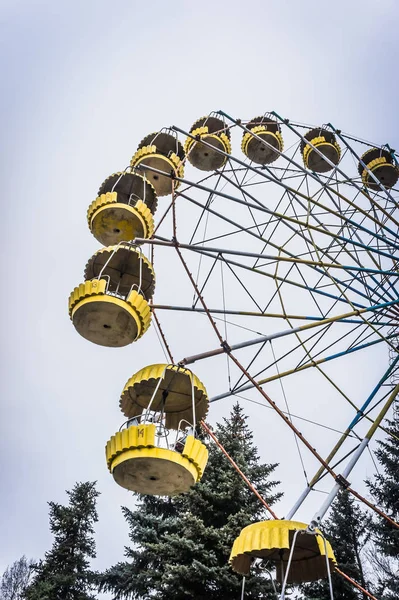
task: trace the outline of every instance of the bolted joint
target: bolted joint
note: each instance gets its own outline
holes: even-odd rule
[[[317,517],[312,519],[312,520],[309,524],[306,530],[306,532],[310,534],[314,534],[316,533],[316,529],[320,523],[321,519],[318,515]]]
[[[351,483],[340,474],[338,474],[335,479],[336,483],[338,483],[338,486],[339,484],[341,488],[345,489],[349,488],[350,484]]]
[[[230,354],[231,350],[231,348],[227,341],[225,339],[221,344],[221,346],[226,353],[229,354]]]

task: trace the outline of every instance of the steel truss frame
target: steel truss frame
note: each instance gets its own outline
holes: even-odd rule
[[[290,511],[288,518],[292,517],[318,481],[327,474],[334,478],[334,486],[326,501],[311,521],[313,527],[318,524],[341,487],[345,487],[374,510],[396,525],[390,518],[351,488],[346,479],[397,397],[399,386],[392,383],[399,368],[397,349],[397,324],[399,316],[399,298],[397,293],[399,244],[398,190],[388,190],[381,185],[377,192],[364,188],[355,170],[358,162],[368,170],[361,158],[361,149],[374,146],[344,133],[331,124],[327,125],[343,146],[342,160],[324,175],[307,170],[297,156],[300,142],[310,143],[303,135],[310,126],[292,122],[272,112],[283,131],[293,135],[294,143],[280,153],[278,165],[257,165],[219,150],[226,160],[224,167],[197,180],[170,175],[175,184],[171,200],[159,222],[152,240],[136,239],[137,243],[162,247],[167,251],[175,251],[194,291],[193,301],[184,305],[152,304],[159,332],[172,362],[171,345],[161,328],[159,314],[163,311],[191,312],[206,315],[217,339],[218,346],[178,360],[179,364],[188,364],[224,353],[241,374],[228,390],[211,398],[211,403],[254,388],[279,415],[297,438],[320,463],[320,467]],[[287,416],[262,388],[270,382],[292,376],[307,369],[316,369],[340,397],[349,402],[356,413],[325,460],[294,424],[289,411]],[[326,364],[354,353],[363,353],[377,345],[387,346],[391,354],[391,363],[360,408],[323,368]],[[209,307],[205,300],[217,265],[232,277],[250,306],[226,308],[224,294],[220,306]],[[221,317],[227,333],[227,316],[237,319],[244,317],[284,325],[267,334],[256,332],[256,336],[231,345],[215,323]],[[356,426],[365,419],[371,421],[371,426],[358,445],[344,456],[352,455],[341,475],[330,464],[341,448],[349,444]],[[182,238],[177,226],[182,205],[190,205],[197,216],[193,230]],[[287,295],[295,293],[307,298],[307,306],[313,310],[293,312],[287,306]],[[262,301],[253,286],[254,277],[275,288],[266,302]],[[246,122],[219,111],[220,117],[226,120],[230,129],[249,133]],[[274,356],[273,341],[282,338],[293,340],[285,354]],[[245,365],[237,357],[235,352],[252,347],[255,352]],[[191,273],[185,254],[200,259],[196,277]],[[274,358],[259,370],[259,358],[271,346]],[[220,225],[220,233],[208,233],[209,219]],[[174,126],[174,132],[198,140],[187,131]],[[383,407],[376,417],[374,410],[383,402]],[[160,229],[170,231],[169,236],[160,235]],[[214,147],[202,140],[204,145],[215,151]],[[378,182],[374,174],[369,170],[370,178]],[[161,172],[147,166],[146,171]],[[255,134],[261,144],[269,145]]]

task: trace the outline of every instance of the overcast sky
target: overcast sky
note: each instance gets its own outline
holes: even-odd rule
[[[92,345],[76,333],[67,315],[68,293],[81,282],[85,263],[99,247],[87,228],[86,211],[104,178],[127,165],[143,135],[173,123],[187,129],[196,118],[222,108],[235,117],[249,118],[272,109],[297,121],[315,124],[332,122],[343,130],[380,143],[398,144],[397,89],[398,26],[399,6],[392,0],[377,4],[371,0],[323,2],[308,0],[253,1],[152,2],[90,0],[61,2],[26,0],[0,0],[2,87],[0,101],[1,141],[3,247],[1,313],[3,338],[1,369],[1,421],[0,570],[23,554],[35,558],[41,557],[53,541],[48,530],[48,500],[66,501],[65,491],[77,481],[97,480],[100,495],[96,568],[102,569],[121,559],[127,536],[119,505],[132,505],[131,496],[115,484],[104,466],[103,446],[122,422],[117,399],[127,379],[142,366],[163,360],[153,327],[140,342],[124,349],[110,349]],[[175,331],[174,346],[179,359],[196,348],[189,332]],[[278,512],[287,511],[300,487],[291,490],[289,469],[278,472],[286,496]],[[264,431],[255,423],[264,413],[253,405],[245,405],[261,449]],[[290,460],[292,440],[272,456],[261,454],[264,461]],[[229,410],[232,400],[212,406],[209,419],[213,423]],[[359,466],[358,484],[372,471],[366,459]],[[155,301],[162,302],[162,290],[159,284]],[[376,381],[384,369],[383,363],[371,380]],[[212,381],[204,381],[213,396]]]

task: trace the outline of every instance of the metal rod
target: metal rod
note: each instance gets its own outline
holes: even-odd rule
[[[326,293],[319,289],[310,288],[284,278],[285,282],[298,287],[307,289],[316,293],[339,300],[341,302],[347,302],[347,300],[341,297]],[[274,277],[268,273],[248,266],[244,264],[229,260],[225,258],[223,259],[228,263],[270,277]],[[207,207],[208,212],[212,213],[241,230],[241,225]],[[359,290],[336,278],[333,278],[333,281],[343,284],[357,294],[369,300],[369,296],[363,293]],[[250,231],[244,230],[256,238],[261,240],[277,248],[275,244]],[[203,207],[200,203],[196,201],[192,198],[181,193],[180,195],[196,205]],[[216,190],[215,193],[227,198],[239,202],[243,202],[239,200]],[[193,246],[193,250],[214,258],[212,254],[209,254],[198,246],[197,249]],[[313,266],[312,268],[324,276],[325,272],[321,268]],[[291,257],[295,257],[292,253],[288,252],[282,248],[278,248]],[[357,303],[352,302],[354,306],[362,306]],[[363,281],[362,284],[369,288]],[[353,277],[358,281],[357,276]],[[374,289],[370,288],[373,293],[374,293]],[[170,241],[163,239],[162,237],[162,241]],[[277,281],[282,279],[277,277]],[[383,295],[377,294],[381,297]]]
[[[245,311],[226,309],[209,308],[209,313],[241,316],[258,317],[277,318],[285,320],[304,320],[321,321],[323,317],[304,315],[299,315],[261,312],[253,311]],[[202,308],[198,307],[173,305],[157,304],[152,304],[153,310],[164,310],[188,312],[192,312],[205,313],[206,311]],[[367,324],[364,320],[348,319],[342,319],[339,323],[360,324]],[[391,327],[393,323],[378,321],[377,325]]]
[[[215,193],[221,195],[225,197],[228,197],[228,196],[216,190],[212,190],[212,192],[213,193]],[[207,189],[208,192],[211,192],[208,188],[202,188],[204,187],[197,184],[196,185],[197,187],[201,189]],[[236,198],[234,198],[230,197],[232,199],[236,201],[240,201]],[[326,231],[324,231],[324,233],[331,234],[328,230]],[[244,166],[248,169],[249,167],[243,163]],[[149,167],[151,171],[152,170],[157,171],[156,169],[153,169]],[[365,248],[368,252],[368,248],[366,247]],[[392,256],[390,255],[386,255],[390,257]],[[315,228],[318,230],[319,230],[319,228]],[[184,181],[182,178],[181,181]],[[285,217],[283,214],[282,217]],[[191,183],[190,181],[190,185],[192,185]],[[181,130],[182,132],[184,131],[182,130]],[[306,195],[305,198],[307,198]],[[262,208],[265,209],[265,207]],[[336,237],[335,234],[334,237]],[[238,161],[241,162],[243,161]],[[179,177],[178,179],[180,180]],[[185,131],[184,133],[186,133]],[[247,204],[246,202],[245,204]],[[297,191],[296,192],[297,194]]]
[[[372,250],[375,253],[388,258],[392,258],[392,254],[383,251],[375,248],[371,248],[360,242],[357,242],[352,239],[334,233],[327,229],[320,229],[320,227],[282,213],[278,213],[269,209],[261,204],[254,204],[226,194],[215,189],[213,193],[234,201],[235,202],[276,217],[282,221],[285,222],[291,223],[297,227],[302,227],[305,229],[309,229],[333,238],[342,242],[345,244],[349,243],[362,249],[368,251]],[[381,239],[385,243],[387,242],[387,238],[366,230],[368,234]],[[309,198],[302,194],[292,188],[290,191],[294,194],[304,196],[308,202]],[[177,192],[177,195],[187,198],[187,196],[182,192]],[[399,249],[399,245],[389,242],[395,249]],[[175,178],[178,180],[186,183],[185,179],[179,178]],[[151,168],[152,171],[162,173],[164,172]],[[199,189],[204,189],[204,186],[197,185]],[[360,225],[356,224],[356,228],[363,229]],[[205,188],[205,191],[210,191],[209,189]]]
[[[334,600],[334,596],[333,589],[331,573],[329,558],[328,553],[327,541],[323,535],[321,535],[323,541],[325,554],[326,566],[327,573],[329,586],[330,596],[330,600]]]
[[[329,122],[329,125],[333,130],[335,134],[346,146],[359,162],[367,171],[371,175],[374,180],[381,188],[385,192],[389,198],[396,206],[398,205],[396,201],[382,183],[367,166],[353,148],[348,144],[346,140],[336,128]],[[363,193],[372,203],[377,204],[374,199],[366,195],[363,190]],[[391,215],[387,215],[385,211],[381,209],[381,205],[376,205],[390,218],[392,218]]]
[[[257,382],[258,385],[263,385],[270,382],[304,370],[312,367],[316,367],[321,364],[352,353],[380,343],[386,340],[383,339],[379,339],[351,348],[348,350],[337,353],[333,355],[310,362],[300,366],[263,379]],[[253,383],[249,383],[239,387],[238,389],[229,391],[210,398],[210,402],[214,402],[232,395],[246,391],[254,387]],[[398,337],[393,334],[386,337],[390,338]]]
[[[399,300],[353,311],[336,316],[323,319],[319,321],[274,333],[269,335],[260,336],[257,338],[243,342],[231,345],[229,350],[235,350],[245,348],[253,345],[260,344],[292,334],[302,332],[321,326],[340,321],[342,319],[346,319],[352,316],[381,309],[394,304],[398,304]],[[226,351],[224,347],[219,348],[185,358],[180,361],[183,364],[191,364],[204,358],[207,358],[221,354]]]
[[[347,490],[359,500],[383,518],[392,526],[399,529],[399,524],[392,519],[385,513],[379,509],[376,505],[367,500],[367,499],[352,488],[348,486]]]
[[[379,425],[396,398],[399,392],[399,384],[397,384],[372,425],[359,446],[349,461],[342,473],[340,478],[346,479],[349,475],[363,452],[368,445]],[[314,529],[319,525],[322,519],[342,487],[342,483],[338,481],[334,486],[319,510],[315,514],[311,521],[309,527]],[[399,528],[399,525],[397,524],[388,517],[389,521]],[[347,488],[351,491],[351,488]]]
[[[363,415],[365,410],[369,405],[381,387],[388,378],[399,360],[399,354],[385,373],[361,407],[357,411],[356,415],[333,448],[325,461],[329,464],[336,454],[344,442],[348,437],[350,433],[359,420]],[[292,519],[295,514],[317,482],[323,473],[325,468],[320,467],[308,485],[304,490],[294,505],[289,512],[286,517],[288,520]]]
[[[256,388],[288,426],[329,473],[336,481],[338,476],[324,460],[303,435],[284,414],[278,406],[271,399],[262,388],[254,379],[233,354],[222,337],[212,317],[193,277],[186,264],[177,245],[175,248],[193,287],[220,342],[227,352],[229,357]],[[381,411],[381,417],[378,417],[370,430],[374,433],[386,412]],[[384,516],[391,521],[382,511],[376,510],[380,515]],[[367,504],[372,508],[377,508],[369,503]],[[350,487],[347,489],[353,493]],[[396,387],[399,389],[399,383]],[[357,497],[361,498],[359,494]]]
[[[242,372],[253,384],[272,407],[299,438],[303,443],[332,476],[335,478],[336,476],[334,472],[302,434],[284,414],[271,399],[231,352],[226,343],[223,339],[211,315],[194,279],[188,268],[178,247],[176,245],[176,250],[187,273],[195,291],[207,313],[210,322],[222,346],[228,353],[229,358],[231,359]]]
[[[208,207],[205,209],[212,214],[243,231],[244,231],[267,244],[276,247],[269,238],[268,240],[247,229],[243,229],[240,224]],[[338,301],[347,303],[346,299],[332,295],[315,288],[310,288],[289,280],[285,279],[286,283],[310,290],[321,295],[332,298],[337,299]],[[247,269],[252,272],[259,273],[277,280],[282,281],[282,279],[278,277],[274,277],[268,273],[254,267],[249,267],[246,265],[224,258],[227,263],[232,264]],[[306,243],[313,243],[312,240],[309,240],[296,228],[291,225],[288,225],[291,230],[301,236]],[[347,287],[357,294],[369,300],[369,296],[350,285],[346,284]],[[188,200],[192,203],[200,207],[203,205],[190,197],[180,192],[180,196]],[[324,276],[327,274],[319,267],[311,267],[317,272]],[[361,285],[371,289],[372,293],[376,293],[377,292],[362,280]],[[202,249],[198,248],[198,252],[202,252],[204,254],[213,258],[212,254],[208,254]],[[290,256],[294,256],[294,255],[281,247],[281,251]],[[334,281],[342,284],[345,284],[335,277]],[[354,276],[355,280],[360,283],[359,279]],[[360,306],[356,303],[352,302],[352,304]],[[382,294],[377,293],[381,298]]]
[[[224,173],[220,173],[225,179],[240,190],[243,195],[248,197],[255,202],[259,202],[256,197],[248,193],[247,189],[243,189],[238,184],[227,177]],[[342,246],[340,251],[345,251],[357,264],[361,264],[356,254],[354,255],[346,246]],[[382,296],[376,291],[382,284],[376,280],[374,276],[370,277],[376,284],[377,288],[373,290],[366,282],[361,282],[367,289],[371,289],[373,293],[377,292],[379,296]],[[318,225],[324,230],[328,229],[318,217],[312,212],[312,216]],[[298,196],[295,194],[295,200],[305,211],[306,215],[308,215],[308,209]],[[326,212],[332,211],[328,207],[316,202],[313,195],[312,198],[312,203],[317,205],[326,209]],[[341,217],[341,211],[335,200],[331,198],[338,211],[338,215],[334,211],[334,215],[339,218]],[[298,235],[308,244],[308,241],[303,231],[297,231]],[[330,258],[330,253],[327,251],[331,249],[331,243],[327,249],[323,249],[322,252],[326,257]],[[368,249],[367,253],[375,264],[379,266],[374,257],[370,253]],[[283,224],[295,232],[295,230],[290,224],[283,221]],[[355,230],[354,234],[359,242],[361,240],[357,232]],[[339,230],[342,232],[346,224],[342,223]],[[268,172],[275,177],[274,173],[267,167]],[[318,247],[314,243],[314,239],[312,238],[311,242],[314,247]],[[281,249],[272,243],[270,245],[274,248]],[[358,281],[360,280],[355,276],[354,278]],[[360,224],[363,222],[366,217],[364,217]],[[388,283],[390,287],[391,287],[389,280]],[[315,271],[319,271],[316,267]],[[265,231],[264,229],[263,234],[264,236]],[[348,287],[352,290],[351,286]],[[277,206],[275,210],[279,207]]]
[[[192,408],[193,428],[193,436],[195,437],[196,417],[195,395],[194,380],[194,374],[190,371],[191,392],[192,400]]]
[[[261,258],[275,262],[284,262],[322,267],[326,269],[332,268],[379,274],[386,276],[390,276],[399,277],[399,272],[395,271],[389,271],[378,269],[373,269],[366,267],[360,267],[347,265],[343,265],[339,263],[327,263],[320,261],[315,261],[291,257],[287,257],[235,250],[224,248],[219,248],[206,246],[206,251],[221,254],[228,254],[248,257],[253,258]],[[139,244],[147,243],[155,245],[174,247],[176,242],[153,239],[149,240],[144,238],[136,238],[135,242]],[[201,248],[193,244],[186,244],[178,242],[180,248],[193,250],[197,252]]]
[[[241,600],[244,600],[245,588],[245,583],[246,579],[244,575],[243,578],[242,583],[241,596]]]
[[[315,457],[335,479],[335,473],[316,450],[293,424],[288,417],[286,417],[279,407],[272,400],[241,364],[235,356],[230,352],[228,355],[229,357],[256,388],[289,427]]]
[[[338,301],[347,303],[347,300],[341,297],[333,295],[316,288],[310,288],[299,283],[275,276],[256,268],[224,258],[225,262],[271,278],[280,281],[293,285],[302,289],[306,289],[315,293],[334,299]],[[267,244],[267,243],[274,247],[275,246],[270,239],[268,240],[247,229],[245,231],[240,224],[221,214],[208,207],[205,209],[211,213],[222,219],[228,223],[236,227],[240,230],[244,231]],[[180,196],[188,200],[192,203],[202,208],[201,204],[192,198],[180,192]],[[356,289],[351,286],[347,285],[347,287],[357,294],[369,300],[369,296]],[[198,247],[197,251],[214,258],[213,254],[209,254],[203,249]],[[313,267],[314,270],[324,276],[325,272],[321,269],[317,267]],[[281,247],[281,251],[290,256],[294,256],[294,255]],[[301,233],[294,226],[290,226],[291,230],[299,234]],[[355,302],[351,302],[354,306],[363,306]],[[231,196],[229,199],[239,202],[241,202]],[[223,197],[227,195],[214,191]],[[302,235],[305,241],[309,241]],[[339,280],[336,280],[340,283],[343,283]]]
[[[282,587],[280,596],[280,600],[285,600],[285,592],[287,584],[289,573],[291,566],[292,561],[295,547],[297,538],[299,533],[299,530],[297,529],[294,534],[290,551],[286,569],[285,570],[284,579],[282,583]]]
[[[229,356],[248,378],[254,383],[258,390],[274,409],[285,421],[298,437],[330,474],[337,481],[343,477],[338,475],[334,471],[322,458],[315,449],[310,444],[307,440],[269,397],[260,386],[256,385],[256,383],[250,375],[233,355],[230,352]],[[399,528],[399,525],[374,505],[368,501],[350,487],[347,487],[348,491],[371,508],[395,527]],[[373,424],[370,430],[374,433],[389,407],[387,403]],[[395,387],[395,392],[390,396],[391,400],[391,405],[399,390],[399,384]],[[313,519],[309,526],[309,529],[317,527],[320,521]],[[362,446],[362,443],[355,452],[354,457],[361,455],[357,453]],[[355,464],[356,460],[353,459],[349,462]],[[334,488],[338,485],[339,490],[341,484],[337,484]],[[338,493],[337,489],[334,496]]]
[[[342,576],[344,578],[368,597],[372,600],[379,600],[369,592],[353,579],[346,574],[342,571],[336,566],[335,566],[334,571],[335,569],[335,572]]]
[[[164,377],[167,367],[166,365],[165,368],[160,376],[158,381],[151,398],[146,410],[145,415],[145,419],[147,419],[148,418],[151,407],[159,388]]]
[[[222,337],[220,334],[215,322],[209,312],[203,298],[187,265],[177,245],[176,244],[175,248],[179,257],[188,276],[195,290],[197,295],[203,306],[203,307],[207,314],[211,324],[222,346],[223,346],[224,342]]]
[[[327,162],[338,172],[343,176],[345,180],[350,179],[345,172],[340,169],[338,165],[335,165],[316,148],[303,136],[297,131],[284,119],[273,110],[274,115],[297,135],[303,141],[307,144],[311,145],[313,149],[317,151],[322,157]],[[399,227],[399,223],[378,204],[360,187],[352,181],[352,184],[355,189],[369,200]],[[348,149],[356,156],[357,156],[352,147],[347,144],[330,122],[329,124],[339,138],[343,140]],[[387,190],[382,185],[382,187],[389,197],[396,203]],[[381,186],[381,182],[372,174],[375,181]],[[358,160],[367,168],[362,161],[358,156]],[[349,201],[343,196],[343,200]],[[390,229],[391,233],[393,233]]]
[[[278,153],[291,162],[305,174],[312,177],[326,189],[340,197],[367,217],[376,222],[380,228],[386,228],[396,238],[398,237],[397,233],[396,233],[387,227],[368,213],[363,210],[337,191],[329,187],[326,183],[322,183],[319,177],[314,174],[314,173],[306,171],[303,167],[291,159],[285,156],[285,154],[274,148],[272,149]],[[222,111],[218,111],[222,114],[246,131],[250,133],[256,138],[264,145],[268,146],[269,148],[270,144],[252,132],[249,131],[246,127],[242,125],[241,121],[234,120],[234,119]],[[313,203],[324,208],[333,214],[337,216],[342,219],[343,218],[341,214],[337,214],[336,211],[332,211],[328,207],[323,205],[319,203],[313,198],[312,199]],[[350,219],[347,221],[355,225],[356,228],[368,231],[368,230],[358,223],[354,222],[354,224]],[[371,200],[371,198],[361,189],[355,186],[357,190]],[[278,178],[274,177],[275,182],[281,185],[282,183]],[[378,234],[375,232],[371,233],[371,236],[379,238]],[[273,114],[282,121],[284,120],[276,113],[274,111]],[[374,258],[370,254],[370,247],[366,250],[375,263]],[[294,194],[299,195],[306,197],[297,190]],[[294,130],[297,135],[298,135],[308,143],[306,139]],[[316,152],[320,154],[319,150],[315,148]],[[380,240],[386,241],[382,236]],[[352,241],[353,245],[357,245],[357,243]],[[399,225],[395,220],[391,217],[394,222]],[[328,232],[325,227],[324,233]],[[331,163],[334,168],[336,166]],[[360,239],[357,235],[356,238]],[[261,173],[265,176],[265,173]],[[288,186],[285,187],[288,189]],[[290,125],[286,124],[290,127]],[[343,174],[345,177],[347,176]]]
[[[254,487],[233,459],[228,453],[208,426],[202,419],[200,422],[201,426],[211,438],[218,447],[226,457],[243,480],[251,491],[252,491],[272,516],[274,519],[278,520],[277,516],[269,505]]]
[[[286,156],[284,152],[280,151],[276,148],[249,130],[239,121],[233,118],[223,111],[218,112],[227,118],[233,123],[238,126],[246,132],[250,133],[259,141],[264,145],[271,148],[275,152],[287,160],[303,173],[315,180],[330,192],[346,202],[350,205],[354,205],[351,201],[338,191],[324,183],[311,171],[307,171],[301,164]],[[270,179],[266,174],[236,158],[221,151],[217,150],[220,154],[225,155],[234,161],[259,174],[268,179]],[[292,189],[277,178],[273,181],[286,189]],[[384,228],[396,237],[396,233],[378,221],[379,226]],[[355,206],[359,211],[365,214],[369,218],[374,221],[375,219],[359,207]],[[285,124],[290,127],[278,114],[273,111],[273,114]],[[362,189],[355,186],[357,190],[369,199],[369,197]],[[174,127],[173,128],[190,137],[194,137],[186,132]],[[310,143],[294,129],[293,130],[301,139],[305,139],[306,143]],[[390,215],[389,216],[395,224],[399,225]],[[342,172],[341,173],[347,180],[347,175]],[[336,164],[330,163],[335,169]],[[293,190],[296,195],[298,194],[297,190]],[[304,197],[304,195],[299,193],[300,196]],[[339,173],[341,171],[337,169]]]
[[[174,364],[174,359],[167,341],[161,326],[155,310],[157,307],[150,303],[150,305],[152,309],[152,315],[153,315],[160,334],[165,347],[169,357],[171,363]]]

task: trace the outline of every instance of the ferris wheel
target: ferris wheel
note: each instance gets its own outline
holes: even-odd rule
[[[344,488],[378,511],[351,486],[347,478],[397,397],[399,365],[397,323],[399,317],[398,278],[399,221],[397,184],[399,176],[397,154],[388,144],[376,145],[346,134],[330,123],[314,126],[293,122],[273,111],[241,121],[220,110],[197,120],[189,130],[174,126],[149,134],[139,143],[128,167],[106,178],[86,213],[91,233],[104,246],[87,261],[83,282],[69,295],[69,312],[76,331],[91,342],[110,347],[122,347],[138,341],[152,324],[167,359],[161,364],[144,365],[130,376],[121,392],[120,407],[126,421],[106,444],[107,465],[118,485],[139,493],[171,496],[188,490],[203,477],[209,451],[198,435],[199,423],[211,433],[204,420],[211,406],[233,396],[267,405],[276,413],[275,426],[279,436],[292,436],[299,452],[309,452],[317,467],[284,519],[275,518],[246,527],[235,541],[230,559],[233,570],[247,576],[254,561],[274,560],[280,589],[276,597],[285,598],[286,585],[328,577],[333,598],[330,573],[337,568],[333,550],[318,528],[339,489]],[[329,477],[331,489],[307,523],[292,520],[323,477]],[[347,425],[335,417],[326,424],[334,441],[326,453],[316,450],[320,438],[312,427],[323,423],[323,411],[338,415],[346,405]],[[200,377],[190,369],[193,364],[205,365]],[[313,424],[304,435],[298,419]],[[353,400],[354,379],[361,392]]]

